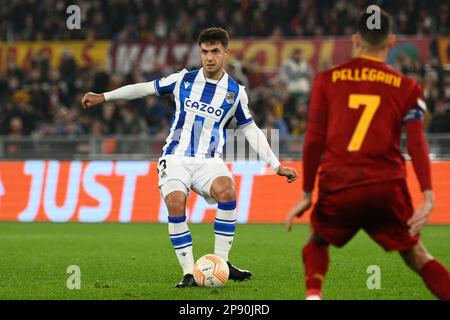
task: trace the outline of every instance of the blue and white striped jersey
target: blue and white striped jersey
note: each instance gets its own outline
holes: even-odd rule
[[[154,81],[156,92],[161,95],[166,94],[173,94],[176,108],[170,127],[170,132],[163,150],[163,155],[178,155],[191,157],[204,158],[221,157],[226,139],[226,129],[234,117],[236,118],[237,126],[241,127],[253,122],[248,106],[248,98],[244,87],[240,85],[225,72],[221,79],[217,81],[206,79],[202,69],[187,72],[186,68],[179,72]]]

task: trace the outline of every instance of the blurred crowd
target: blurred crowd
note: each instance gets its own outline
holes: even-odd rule
[[[2,2],[0,9],[0,40],[38,40],[83,39],[93,37],[97,39],[168,40],[189,40],[195,38],[202,29],[210,25],[226,27],[233,37],[304,36],[335,35],[348,35],[352,33],[355,19],[362,8],[369,4],[378,4],[394,16],[397,34],[450,34],[450,10],[448,1],[432,0],[380,0],[376,1],[354,0],[187,0],[77,0],[11,0]],[[76,3],[81,9],[81,31],[69,31],[66,27],[66,7]]]
[[[212,25],[227,27],[232,36],[305,36],[325,34],[348,34],[354,31],[352,23],[356,14],[367,1],[308,1],[210,1],[140,0],[76,1],[83,9],[82,32],[65,32],[65,9],[70,1],[58,0],[14,0],[0,6],[0,36],[7,40],[63,39],[76,37],[143,39],[194,39],[202,28]],[[26,68],[20,68],[13,59],[7,62],[6,69],[0,73],[0,134],[15,138],[25,137],[68,136],[142,135],[166,138],[174,107],[171,98],[151,96],[143,99],[105,103],[102,107],[83,111],[80,103],[83,93],[109,91],[127,84],[148,81],[163,75],[160,70],[150,74],[144,74],[135,66],[128,75],[111,74],[95,66],[85,67],[78,65],[71,52],[66,50],[62,56],[58,68],[52,68],[46,51],[37,53]],[[314,71],[303,58],[301,50],[296,50],[283,63],[275,76],[268,76],[256,65],[236,59],[226,66],[228,73],[240,83],[246,85],[250,98],[250,106],[257,124],[263,128],[280,130],[280,135],[301,135],[305,132],[309,97]],[[414,61],[407,55],[398,55],[393,67],[417,79],[423,86],[428,107],[427,128],[428,132],[450,132],[450,88],[445,82],[446,74],[433,51],[428,61]],[[449,5],[436,1],[392,1],[377,1],[394,14],[399,34],[449,34]]]

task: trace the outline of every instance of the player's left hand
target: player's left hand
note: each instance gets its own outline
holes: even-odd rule
[[[412,217],[409,219],[408,224],[410,228],[410,235],[413,236],[417,235],[424,226],[428,223],[428,219],[432,211],[434,204],[434,193],[430,190],[425,190],[424,195],[425,201],[416,209]]]
[[[287,177],[287,182],[290,183],[294,181],[298,178],[298,175],[295,169],[287,167],[284,167],[280,165],[277,172],[278,175]]]
[[[301,217],[307,210],[311,208],[312,204],[312,196],[311,192],[304,192],[301,199],[291,210],[287,217],[286,222],[286,227],[288,232],[291,231],[293,222],[294,222],[295,218]]]

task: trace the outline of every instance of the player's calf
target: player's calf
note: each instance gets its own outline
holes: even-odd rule
[[[180,191],[175,191],[168,194],[165,198],[165,202],[169,212],[168,225],[169,236],[175,251],[177,258],[185,276],[189,274],[192,276],[193,272],[194,264],[192,245],[192,239],[185,215],[186,195]],[[182,281],[180,283],[183,287]]]
[[[426,263],[433,259],[433,258],[428,252],[420,241],[418,243],[409,249],[404,251],[401,251],[400,254],[407,265],[415,272],[419,273],[420,271]]]
[[[215,254],[221,257],[226,261],[228,261],[229,252],[231,249],[234,238],[236,222],[236,195],[233,181],[230,177],[221,176],[214,180],[211,186],[211,195],[218,203],[218,207],[214,224],[215,244],[214,254]]]
[[[420,275],[431,292],[438,298],[444,300],[450,300],[450,274],[447,268],[439,261],[433,258],[428,252],[420,241],[410,249],[400,252],[401,256],[409,267]]]
[[[322,285],[329,266],[329,244],[314,233],[313,233],[310,238],[309,242],[304,246],[302,253],[302,257],[304,265],[305,275],[306,299],[309,300],[320,300],[322,295]]]
[[[169,193],[165,198],[165,203],[168,209],[169,216],[176,217],[184,216],[185,214],[186,202],[186,195],[184,192],[180,191],[176,191]]]

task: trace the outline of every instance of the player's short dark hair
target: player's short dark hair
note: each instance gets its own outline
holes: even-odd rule
[[[201,45],[202,43],[206,43],[211,44],[219,42],[223,45],[224,49],[228,47],[229,40],[229,36],[227,31],[222,28],[216,27],[209,27],[211,28],[204,29],[199,35],[198,40],[198,44]]]
[[[382,45],[387,41],[388,35],[392,33],[393,26],[393,22],[392,18],[388,13],[383,10],[380,10],[380,28],[369,29],[367,21],[373,13],[367,13],[365,8],[360,14],[358,18],[357,27],[357,32],[361,35],[362,40],[375,47]]]

